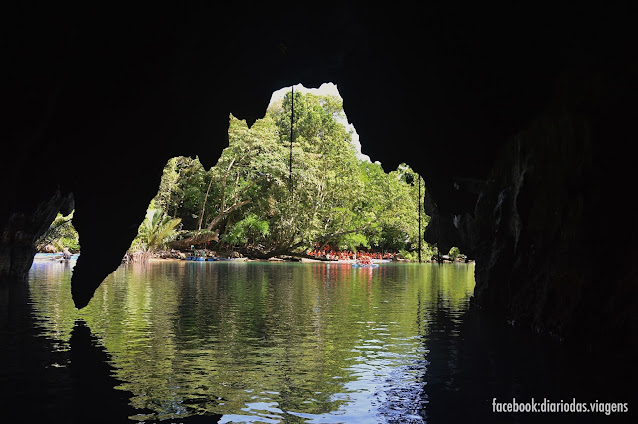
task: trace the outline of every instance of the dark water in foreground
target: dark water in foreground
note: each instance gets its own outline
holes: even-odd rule
[[[70,266],[37,261],[31,270],[28,297],[34,337],[47,340],[47,347],[23,363],[18,352],[4,351],[12,368],[0,373],[4,387],[21,378],[43,386],[34,392],[45,403],[49,392],[55,401],[46,411],[66,416],[63,408],[55,405],[69,400],[84,405],[75,422],[93,422],[118,402],[125,405],[118,417],[135,421],[200,422],[312,423],[528,422],[549,421],[558,422],[618,422],[629,418],[629,414],[567,414],[493,413],[493,397],[500,402],[540,400],[591,402],[628,402],[631,409],[635,391],[623,385],[635,376],[622,362],[591,357],[581,352],[567,352],[561,345],[491,321],[476,310],[467,311],[474,286],[473,264],[385,264],[376,269],[354,269],[349,265],[317,263],[221,263],[163,262],[140,266],[122,266],[104,282],[86,309],[77,312],[70,297]],[[45,367],[42,376],[22,373],[13,366]],[[10,324],[0,335],[4,341],[17,337]],[[14,318],[10,303],[2,302],[3,315]],[[32,391],[18,392],[17,398],[32,396]],[[33,351],[30,345],[16,348]]]

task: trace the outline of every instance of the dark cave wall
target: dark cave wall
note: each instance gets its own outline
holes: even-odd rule
[[[425,177],[427,213],[433,216],[425,238],[448,248],[455,244],[476,260],[476,303],[524,324],[568,338],[619,333],[635,327],[635,225],[626,214],[634,164],[625,149],[636,140],[635,26],[632,11],[581,7],[576,17],[572,8],[553,5],[551,10],[477,5],[461,8],[443,2],[405,6],[342,4],[320,9],[301,4],[289,9],[269,4],[248,5],[191,3],[178,6],[77,9],[50,4],[39,7],[24,5],[1,15],[11,17],[7,41],[8,77],[3,82],[6,118],[3,158],[10,158],[0,170],[0,231],[0,279],[24,281],[33,257],[32,241],[73,198],[82,252],[73,274],[73,297],[77,307],[85,306],[102,280],[117,267],[156,191],[165,160],[176,155],[199,156],[206,167],[212,166],[227,143],[228,113],[252,122],[263,115],[272,91],[297,82],[312,87],[329,80],[338,84],[349,120],[358,128],[364,151],[390,171],[404,160]]]
[[[563,338],[594,343],[604,340],[612,345],[624,340],[636,347],[638,332],[638,277],[637,268],[638,250],[633,241],[638,233],[635,220],[623,218],[623,209],[630,204],[627,187],[631,185],[634,159],[623,146],[626,136],[633,133],[638,113],[631,105],[637,92],[635,84],[626,83],[636,68],[629,66],[620,71],[607,68],[591,72],[576,69],[565,73],[557,81],[556,94],[543,113],[508,141],[495,157],[493,169],[476,192],[475,212],[456,216],[440,213],[430,198],[426,198],[426,211],[434,215],[433,225],[426,229],[426,238],[431,242],[439,242],[444,251],[455,244],[476,259],[475,302],[482,307],[503,313],[512,323]]]
[[[22,282],[26,279],[26,273],[31,266],[36,250],[34,244],[48,229],[58,212],[68,215],[73,209],[73,196],[69,193],[62,193],[59,188],[53,188],[44,183],[35,201],[25,201],[20,208],[5,214],[5,219],[0,242],[0,283],[4,281],[15,280]]]

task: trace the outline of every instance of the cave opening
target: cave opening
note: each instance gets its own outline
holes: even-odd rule
[[[15,15],[9,10],[5,140],[0,209],[0,266],[1,294],[30,289],[14,298],[33,306],[54,343],[43,358],[23,355],[31,350],[30,333],[15,325],[30,320],[31,310],[17,318],[14,301],[1,298],[3,349],[14,349],[0,379],[11,382],[7,403],[19,421],[41,405],[52,404],[49,393],[69,393],[68,387],[46,385],[69,377],[50,374],[44,383],[28,373],[33,392],[26,395],[10,367],[27,362],[37,374],[75,317],[81,315],[108,348],[140,409],[153,394],[159,409],[149,420],[179,419],[217,410],[227,414],[225,421],[248,421],[245,416],[322,421],[338,421],[347,404],[362,412],[373,403],[381,414],[399,409],[415,415],[391,416],[385,421],[455,421],[532,420],[537,417],[494,415],[491,401],[539,397],[622,403],[633,411],[634,396],[624,388],[634,375],[638,324],[636,222],[617,218],[628,211],[627,186],[634,178],[632,150],[638,121],[634,9],[588,5],[527,8],[423,2],[409,7],[381,4],[351,5],[246,8],[241,2],[153,7],[102,8],[77,20],[80,10],[19,4]],[[230,110],[251,124],[262,116],[267,94],[299,77],[305,81],[335,80],[348,100],[348,113],[373,157],[396,169],[407,151],[413,168],[428,182],[423,211],[431,218],[425,238],[447,247],[456,245],[475,259],[475,288],[449,266],[386,266],[364,272],[320,262],[306,267],[228,264],[229,273],[211,273],[214,267],[179,260],[157,266],[168,272],[154,280],[145,277],[152,267],[118,266],[137,233],[168,157],[200,158],[206,173],[223,151]],[[33,267],[33,243],[72,193],[78,202],[72,223],[82,235],[82,255],[70,278],[69,267]],[[232,236],[239,246],[260,244],[265,225],[237,210],[217,237]],[[207,228],[216,205],[199,200],[182,219],[194,228]],[[476,306],[519,329],[489,324],[476,310],[464,316],[468,292]],[[350,396],[359,376],[378,376],[370,396]],[[244,348],[257,346],[269,368],[261,375]],[[376,373],[365,366],[409,358],[390,374]],[[240,373],[223,373],[211,359],[245,364]],[[247,388],[245,381],[266,381],[283,395]],[[74,166],[51,166],[51,156],[63,151]],[[577,349],[555,356],[556,339],[575,344]],[[281,160],[282,191],[288,190],[288,162]],[[597,421],[602,415],[579,414],[578,419]],[[294,386],[308,395],[304,398],[289,396]],[[196,345],[208,349],[204,356],[191,355]],[[406,385],[388,388],[383,381],[406,381]],[[321,381],[323,390],[312,390],[307,381]],[[303,370],[306,377],[290,378],[291,369]],[[84,379],[73,391],[81,392],[92,383]],[[395,125],[386,125],[378,111],[386,113]],[[546,336],[525,342],[532,331]],[[394,351],[416,340],[411,351]],[[407,285],[423,276],[426,285]],[[385,87],[371,96],[369,86]],[[298,280],[313,283],[302,287],[291,283]],[[315,370],[333,378],[322,381]],[[69,413],[60,407],[56,419]],[[294,314],[297,305],[308,314]]]
[[[229,145],[223,150],[217,163],[207,170],[197,157],[177,156],[169,159],[164,167],[158,191],[148,206],[147,213],[125,257],[125,262],[146,262],[152,257],[180,259],[224,258],[279,259],[296,260],[317,258],[364,259],[371,257],[406,261],[437,260],[441,261],[468,260],[455,246],[441,257],[436,246],[423,242],[422,231],[430,220],[421,207],[425,190],[422,177],[404,162],[394,170],[386,173],[380,161],[373,161],[364,153],[355,127],[348,120],[343,107],[343,100],[335,83],[323,83],[317,88],[307,88],[299,84],[274,91],[264,116],[250,124],[230,114],[228,135]]]
[[[43,258],[67,261],[74,257],[76,260],[81,250],[79,234],[73,225],[73,218],[74,210],[66,215],[59,212],[47,230],[35,241],[36,259]]]

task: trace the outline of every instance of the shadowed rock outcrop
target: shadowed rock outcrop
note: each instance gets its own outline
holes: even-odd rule
[[[2,232],[0,246],[0,281],[6,279],[13,279],[24,282],[26,278],[26,272],[31,267],[36,250],[35,243],[48,229],[58,212],[68,215],[73,209],[73,195],[69,193],[62,193],[59,188],[46,187],[52,190],[43,189],[33,191],[41,195],[33,198],[14,209],[4,212],[5,220]]]
[[[443,248],[455,243],[477,260],[477,303],[507,314],[510,318],[568,338],[635,331],[636,270],[635,225],[627,201],[634,168],[624,148],[636,141],[635,25],[632,10],[552,6],[551,13],[541,7],[521,11],[512,6],[489,7],[481,4],[460,9],[445,2],[403,5],[343,4],[317,9],[302,3],[289,9],[272,4],[216,4],[163,5],[76,9],[57,5],[21,6],[2,14],[12,17],[6,51],[8,77],[3,82],[6,119],[3,157],[10,158],[1,170],[0,247],[0,279],[24,280],[33,252],[29,244],[74,194],[75,222],[83,251],[73,274],[73,298],[79,308],[87,304],[98,285],[118,265],[155,193],[165,160],[176,155],[198,155],[206,167],[213,165],[226,145],[229,113],[252,122],[263,115],[273,89],[300,82],[311,87],[330,80],[338,85],[349,120],[356,126],[366,152],[388,170],[405,161],[426,178],[428,212],[434,217],[425,235]],[[627,258],[609,270],[602,261],[619,257]]]
[[[628,342],[636,348],[638,298],[637,247],[632,241],[636,233],[636,223],[621,218],[628,179],[633,160],[617,142],[633,132],[638,113],[629,105],[636,92],[635,86],[618,83],[633,74],[635,68],[629,67],[621,71],[601,68],[594,74],[575,71],[565,75],[560,88],[543,113],[507,142],[495,156],[494,167],[476,192],[474,212],[460,215],[442,214],[428,196],[425,203],[426,211],[434,217],[424,236],[431,242],[439,242],[443,251],[456,244],[476,259],[475,303],[489,309],[502,311],[512,322],[563,338],[585,340],[592,346],[603,339],[610,343]]]

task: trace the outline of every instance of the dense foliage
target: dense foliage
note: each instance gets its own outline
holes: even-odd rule
[[[163,210],[151,207],[147,211],[146,217],[138,229],[138,235],[132,244],[134,249],[148,251],[158,249],[165,248],[168,242],[172,241],[176,235],[175,229],[181,222],[181,218],[172,218],[166,215]]]
[[[182,248],[191,244],[214,247],[239,248],[268,255],[303,251],[316,246],[329,245],[338,249],[354,249],[368,248],[397,251],[402,250],[408,255],[417,247],[419,202],[416,185],[416,175],[406,164],[387,174],[380,164],[358,159],[349,133],[343,124],[345,120],[341,100],[335,97],[295,93],[292,153],[292,166],[290,166],[291,108],[293,97],[290,93],[269,108],[265,117],[257,121],[249,128],[245,122],[230,115],[229,145],[223,152],[216,166],[206,171],[197,158],[176,157],[169,160],[165,168],[158,193],[153,202],[163,219],[181,219],[181,231],[173,245]],[[423,242],[423,250],[426,255],[432,253],[430,247]],[[427,225],[428,217],[423,215],[423,227]]]
[[[239,250],[256,257],[301,253],[311,249],[368,250],[398,252],[400,257],[415,261],[418,257],[418,226],[420,202],[417,186],[420,176],[404,163],[387,174],[380,163],[359,159],[346,126],[341,100],[337,97],[298,93],[294,95],[293,141],[291,146],[291,111],[293,100],[291,93],[269,107],[265,117],[257,121],[249,128],[245,122],[230,115],[229,144],[214,167],[207,171],[197,158],[176,157],[169,160],[164,169],[158,193],[152,201],[129,251],[129,258],[141,253],[146,258],[154,251],[167,248],[188,249],[193,246],[224,250]],[[66,217],[59,215],[48,230],[36,243],[37,251],[79,251],[79,237],[71,222],[72,214]],[[421,241],[421,257],[426,260],[438,254],[436,247]],[[449,260],[463,257],[456,247],[449,251]],[[429,217],[421,213],[422,229],[429,223]]]
[[[73,212],[65,217],[59,213],[45,233],[35,242],[36,251],[53,251],[60,252],[66,249],[73,253],[79,252],[80,248],[79,241],[79,236],[72,224]]]

